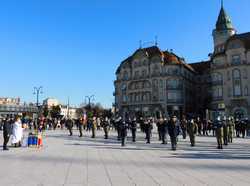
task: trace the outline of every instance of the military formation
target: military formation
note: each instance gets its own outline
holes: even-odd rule
[[[211,134],[216,137],[217,145],[217,149],[223,149],[223,145],[227,145],[233,142],[233,137],[245,137],[248,129],[250,128],[248,119],[236,119],[235,121],[233,117],[224,117],[218,116],[213,122],[209,120],[202,120],[198,117],[189,117],[187,120],[184,115],[180,121],[176,116],[166,117],[152,118],[154,117],[131,117],[127,116],[123,118],[119,116],[112,118],[111,119],[107,117],[102,118],[92,117],[94,118],[80,119],[78,121],[78,126],[80,133],[80,137],[82,137],[82,128],[89,128],[85,127],[86,123],[90,126],[92,133],[92,138],[95,138],[95,131],[99,129],[100,131],[99,125],[103,128],[104,134],[104,138],[108,140],[110,128],[117,131],[117,140],[121,142],[121,146],[125,146],[126,144],[128,133],[130,130],[131,134],[132,142],[136,143],[136,138],[138,130],[145,134],[145,141],[147,144],[151,144],[152,132],[155,125],[157,128],[158,136],[158,140],[163,144],[168,144],[168,140],[170,142],[172,150],[176,150],[177,148],[178,138],[181,134],[183,139],[186,139],[189,135],[190,146],[194,147],[196,144],[196,136],[207,136]],[[71,129],[73,125],[66,125],[68,128],[71,136]]]
[[[216,137],[217,145],[217,149],[223,149],[223,146],[227,146],[228,144],[233,143],[233,138],[238,137],[246,138],[247,132],[249,136],[250,126],[249,119],[239,119],[232,117],[225,117],[219,116],[214,121],[206,120],[202,120],[199,118],[182,116],[182,119],[179,119],[174,115],[170,117],[160,117],[156,118],[150,117],[131,117],[127,115],[126,117],[117,116],[115,117],[81,117],[77,119],[66,118],[59,120],[52,120],[41,117],[36,121],[22,119],[22,123],[26,123],[29,129],[33,128],[41,131],[46,129],[51,130],[55,130],[58,128],[62,129],[67,128],[69,132],[69,136],[73,136],[73,128],[76,127],[79,132],[79,137],[83,137],[83,131],[85,130],[90,133],[92,138],[96,138],[96,130],[102,130],[104,134],[104,139],[109,139],[109,130],[117,130],[117,140],[121,142],[121,146],[125,146],[127,141],[128,133],[131,132],[132,143],[135,143],[137,139],[137,133],[139,131],[145,134],[145,142],[150,145],[152,138],[152,131],[154,127],[157,127],[158,139],[164,146],[170,142],[172,150],[176,150],[180,134],[184,140],[189,136],[190,144],[193,148],[196,144],[196,136],[206,136],[211,135]],[[12,131],[12,122],[11,118],[1,119],[4,140],[3,149],[8,149],[7,144]]]

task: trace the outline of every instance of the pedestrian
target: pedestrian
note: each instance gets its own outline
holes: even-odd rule
[[[187,126],[187,130],[189,135],[190,141],[192,147],[195,146],[195,138],[197,133],[198,127],[194,120],[195,119],[192,119],[188,121]]]
[[[7,145],[9,141],[10,136],[12,132],[12,124],[10,118],[7,118],[2,121],[3,123],[3,136],[4,140],[3,145],[3,150],[9,150],[7,146]]]
[[[171,141],[171,145],[172,149],[173,150],[175,151],[177,147],[177,138],[179,134],[179,130],[180,130],[178,126],[177,125],[177,118],[176,116],[172,116],[172,117],[168,123],[168,133],[170,137]]]
[[[13,124],[12,133],[12,144],[16,147],[21,147],[21,142],[23,135],[23,130],[20,116],[16,116]]]

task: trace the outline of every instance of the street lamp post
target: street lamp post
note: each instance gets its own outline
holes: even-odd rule
[[[34,87],[34,93],[32,94],[36,95],[36,105],[38,108],[39,104],[39,95],[43,93],[42,88],[42,86],[38,87]]]
[[[88,104],[90,110],[91,107],[91,100],[94,101],[94,95],[90,95],[92,96],[85,96],[85,99],[88,99]]]
[[[35,119],[35,128],[38,129],[37,126],[38,128],[38,121],[39,107],[39,95],[43,93],[42,88],[42,86],[38,87],[34,87],[34,90],[33,94],[36,95],[36,101],[37,111],[37,115]]]

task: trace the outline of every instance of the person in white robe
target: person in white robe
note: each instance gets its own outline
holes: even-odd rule
[[[16,117],[15,121],[13,125],[12,138],[12,144],[16,147],[20,147],[21,145],[21,141],[23,136],[23,132],[22,123],[20,117]]]

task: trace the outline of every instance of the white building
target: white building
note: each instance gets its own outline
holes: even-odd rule
[[[54,98],[48,98],[43,101],[43,105],[49,107],[47,108],[51,108],[53,106],[58,106],[60,104],[58,100]]]
[[[66,106],[68,105],[61,105],[61,115],[65,118],[77,119],[77,108],[71,107]]]

